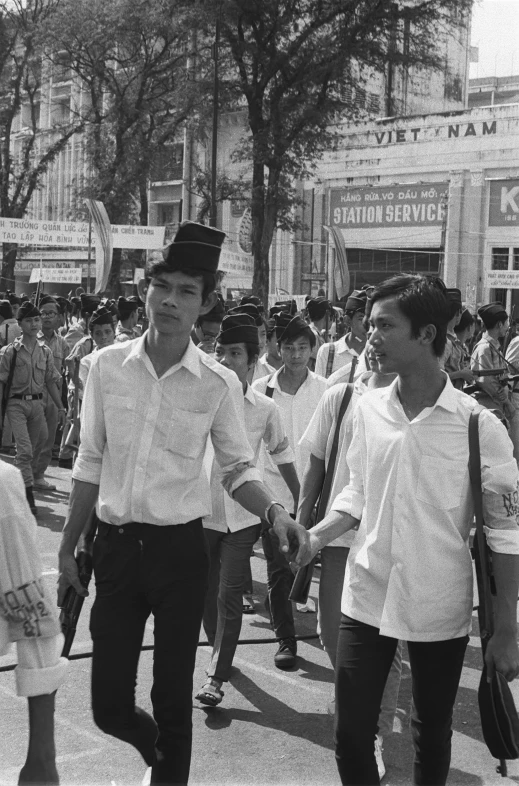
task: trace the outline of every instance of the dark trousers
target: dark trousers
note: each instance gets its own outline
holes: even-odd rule
[[[374,743],[383,692],[399,640],[379,635],[379,629],[342,615],[337,652],[336,675],[336,726],[335,731],[336,759],[342,783],[350,786],[379,785],[379,778],[374,752]],[[411,727],[415,753],[413,782],[420,786],[442,786],[446,781],[450,767],[453,707],[461,675],[468,637],[432,642],[407,642],[411,667],[413,704]]]
[[[288,562],[282,552],[280,552],[278,539],[270,534],[269,529],[262,529],[262,545],[267,564],[267,581],[268,597],[270,610],[271,624],[277,638],[281,639],[295,636],[295,630],[292,603],[289,599],[289,594],[291,590],[294,578]]]
[[[208,559],[201,518],[183,525],[165,527],[134,523],[119,527],[100,523],[94,546],[93,556],[96,585],[96,596],[91,615],[90,628],[93,641],[92,684],[92,705],[95,722],[103,731],[131,744],[140,752],[147,765],[152,767],[152,784],[186,784],[189,776],[192,740],[192,687],[196,653],[207,583]],[[152,612],[154,616],[154,648],[152,700],[154,719],[135,705],[135,689],[139,658],[146,622]]]

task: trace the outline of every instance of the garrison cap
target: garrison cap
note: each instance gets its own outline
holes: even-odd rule
[[[496,321],[504,321],[508,319],[508,315],[503,305],[499,302],[494,302],[481,306],[478,310],[478,314],[486,325],[485,319],[489,317],[496,318],[500,318]]]
[[[59,305],[60,309],[63,313],[72,311],[72,302],[66,298],[62,296],[56,295],[54,298]]]
[[[245,296],[240,299],[239,305],[242,306],[248,304],[252,304],[256,306],[261,314],[265,313],[264,312],[264,307],[262,302],[259,297],[252,295],[248,295],[250,296]]]
[[[313,332],[302,316],[298,314],[293,316],[285,312],[281,312],[275,316],[276,331],[276,335],[278,343],[282,341],[287,341],[300,336],[305,336],[309,338],[313,347],[315,344],[315,337]]]
[[[31,301],[27,300],[20,307],[17,314],[17,318],[18,322],[26,318],[30,318],[37,317],[41,316],[41,313],[37,307]]]
[[[218,298],[216,303],[212,310],[206,314],[201,315],[198,319],[198,323],[205,322],[216,322],[220,323],[225,315],[225,303],[221,294],[217,293]]]
[[[235,314],[242,313],[246,314],[252,318],[256,326],[259,327],[263,324],[263,321],[259,310],[256,305],[250,303],[242,304],[229,310],[227,314]]]
[[[89,324],[90,330],[97,325],[105,325],[109,324],[113,326],[113,314],[111,310],[105,306],[99,306],[96,310],[92,315]]]
[[[172,243],[163,250],[164,259],[171,271],[187,269],[200,270],[201,272],[216,273],[218,266],[222,245],[226,236],[224,232],[208,226],[190,221],[187,221],[181,224]]]
[[[50,304],[55,305],[59,313],[60,309],[61,311],[60,305],[56,297],[54,297],[49,295],[46,295],[42,296],[39,302],[39,306],[40,308],[44,306],[45,305]]]
[[[117,299],[117,310],[121,318],[125,319],[130,316],[131,313],[139,308],[139,304],[136,298],[129,298],[127,299],[121,296]]]
[[[367,291],[363,289],[359,290],[354,290],[349,296],[346,301],[345,310],[350,311],[360,311],[364,312],[366,308],[367,298]]]
[[[446,288],[445,294],[449,302],[460,304],[459,305],[461,309],[462,303],[462,298],[461,291],[456,288]]]
[[[12,305],[19,305],[21,304],[21,300],[19,296],[18,296],[14,293],[8,290],[6,290],[6,297]]]
[[[0,302],[0,316],[4,319],[11,319],[13,316],[12,308],[11,304],[8,299],[2,299]]]
[[[295,300],[288,300],[284,301],[276,301],[274,305],[282,307],[283,310],[292,315],[295,315],[297,312],[297,304]]]
[[[310,298],[307,302],[307,310],[309,315],[311,319],[322,319],[326,314],[330,306],[330,302],[326,298],[322,297],[318,297],[314,298]]]
[[[82,293],[80,296],[80,305],[81,311],[87,313],[92,314],[99,307],[101,303],[101,299],[96,295]]]
[[[248,313],[236,311],[236,313],[230,313],[222,319],[220,331],[216,338],[216,342],[222,344],[247,343],[252,344],[259,347],[259,341],[258,330],[253,318]]]

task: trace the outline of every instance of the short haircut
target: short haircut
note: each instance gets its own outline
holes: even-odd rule
[[[462,314],[460,321],[458,325],[456,325],[454,329],[457,334],[462,332],[475,323],[475,318],[468,310],[464,310]]]
[[[390,298],[396,298],[400,310],[411,323],[411,335],[415,338],[419,337],[420,329],[432,324],[436,329],[436,335],[432,344],[432,348],[435,356],[441,357],[445,349],[447,337],[447,325],[450,320],[449,302],[447,298],[445,285],[441,279],[422,275],[400,274],[384,281],[375,287],[370,299],[372,307],[378,301]]]
[[[282,337],[277,343],[280,349],[284,343],[291,343],[299,338],[308,338],[311,348],[314,349],[316,342],[316,337],[314,333],[309,326],[305,328],[302,328],[293,334],[291,334],[289,338]]]
[[[247,354],[248,364],[252,363],[259,355],[259,346],[256,344],[248,342],[234,342],[238,344],[243,344],[246,350]],[[222,347],[228,346],[226,344],[222,344],[217,341],[216,344]]]
[[[89,324],[89,330],[91,334],[92,335],[93,335],[96,328],[97,327],[103,327],[107,325],[111,326],[114,333],[115,333],[116,327],[113,321],[111,323],[107,322],[99,323]]]
[[[484,326],[487,330],[491,330],[499,323],[503,323],[507,321],[508,317],[503,311],[497,314],[490,314],[480,315],[481,320]]]
[[[449,321],[453,319],[461,310],[462,312],[463,306],[459,302],[451,301],[449,299]]]
[[[204,303],[212,292],[215,291],[217,283],[217,275],[213,273],[192,268],[181,269],[173,268],[165,261],[152,261],[146,268],[145,273],[145,281],[148,283],[154,278],[162,274],[168,274],[176,272],[180,272],[195,279],[202,281],[203,286],[202,293],[202,302]]]

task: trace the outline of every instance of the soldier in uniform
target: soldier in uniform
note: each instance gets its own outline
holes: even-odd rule
[[[508,326],[508,315],[500,302],[492,302],[481,307],[478,312],[485,328],[483,335],[473,350],[471,358],[471,368],[472,372],[503,369],[506,365],[501,353],[499,339],[504,337]],[[500,376],[487,375],[478,377],[478,386],[483,394],[477,398],[481,405],[495,410],[508,419],[512,418],[515,412],[515,408],[510,397],[508,387],[502,384]]]
[[[117,324],[115,335],[115,341],[122,342],[138,338],[139,336],[135,329],[139,318],[138,312],[139,306],[139,299],[136,297],[131,297],[127,299],[123,297],[119,297],[117,301],[117,308],[119,315],[119,320]]]
[[[354,290],[345,303],[345,314],[350,323],[350,331],[336,342],[324,344],[317,353],[315,372],[321,376],[328,378],[336,371],[345,367],[345,377],[340,379],[341,382],[353,382],[360,373],[359,359],[365,347],[367,334],[364,325],[364,320],[367,298],[366,290]],[[367,370],[367,366],[363,366],[362,371]]]
[[[447,288],[446,293],[449,303],[451,318],[447,327],[447,339],[445,351],[441,359],[440,364],[449,376],[455,388],[462,390],[465,382],[470,384],[474,382],[475,378],[469,367],[464,364],[465,352],[463,344],[459,339],[455,331],[456,326],[460,323],[463,310],[461,291],[456,288]]]
[[[58,387],[61,396],[65,366],[65,359],[69,352],[68,345],[65,339],[58,333],[60,317],[60,307],[56,299],[50,296],[44,296],[40,301],[40,306],[42,322],[42,329],[37,338],[46,345],[52,352],[55,367],[60,376]],[[45,388],[43,402],[47,430],[47,439],[41,450],[37,459],[34,474],[34,489],[48,491],[55,491],[56,487],[47,481],[44,476],[52,458],[52,451],[56,437],[58,425],[58,409]]]
[[[38,465],[39,452],[45,444],[47,436],[43,399],[45,386],[58,411],[58,423],[64,424],[65,414],[58,387],[61,378],[54,364],[52,352],[38,337],[42,325],[40,311],[28,300],[18,310],[18,321],[22,330],[22,335],[6,348],[0,359],[0,399],[4,387],[11,377],[6,413],[16,445],[15,465],[20,469],[25,483],[27,499],[33,513],[37,512],[33,496],[34,474]]]
[[[83,400],[80,447],[73,471],[73,484],[60,552],[59,602],[71,584],[82,597],[87,593],[79,582],[74,550],[95,505],[99,523],[92,553],[97,591],[89,624],[93,642],[92,693],[94,721],[107,733],[136,747],[151,770],[151,784],[186,784],[189,776],[192,739],[192,688],[195,660],[207,585],[208,562],[202,519],[211,513],[210,485],[202,466],[208,437],[213,445],[226,490],[251,513],[268,521],[278,535],[283,551],[301,550],[309,536],[304,528],[296,524],[262,484],[245,431],[242,387],[236,375],[195,347],[189,336],[195,321],[214,307],[217,266],[224,234],[212,228],[189,222],[182,224],[162,261],[152,263],[138,287],[149,318],[149,329],[139,340],[116,344],[97,353],[92,362]],[[153,717],[134,703],[139,658],[146,622],[154,614],[154,666],[152,694]]]

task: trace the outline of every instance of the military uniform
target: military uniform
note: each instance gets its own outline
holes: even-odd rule
[[[115,342],[123,342],[133,340],[139,337],[139,334],[133,329],[129,329],[124,327],[120,321],[119,321],[116,328],[115,335]]]
[[[42,478],[50,463],[52,458],[52,451],[56,435],[58,424],[58,410],[55,404],[50,397],[45,387],[43,398],[44,413],[47,427],[47,438],[40,452],[36,462],[34,473],[35,478]],[[38,336],[40,343],[46,346],[51,350],[54,364],[59,376],[58,388],[61,393],[63,381],[62,375],[65,368],[65,359],[69,353],[68,343],[64,338],[54,331],[51,337],[47,340],[42,331]]]
[[[16,352],[16,362],[6,412],[6,416],[11,427],[16,444],[15,464],[20,469],[26,487],[33,487],[33,474],[37,468],[39,453],[46,441],[47,433],[43,401],[46,382],[59,383],[61,377],[54,364],[52,352],[44,343],[37,342],[32,351],[25,345],[23,337],[19,337],[3,351],[0,361],[0,382],[6,385],[13,356]]]

